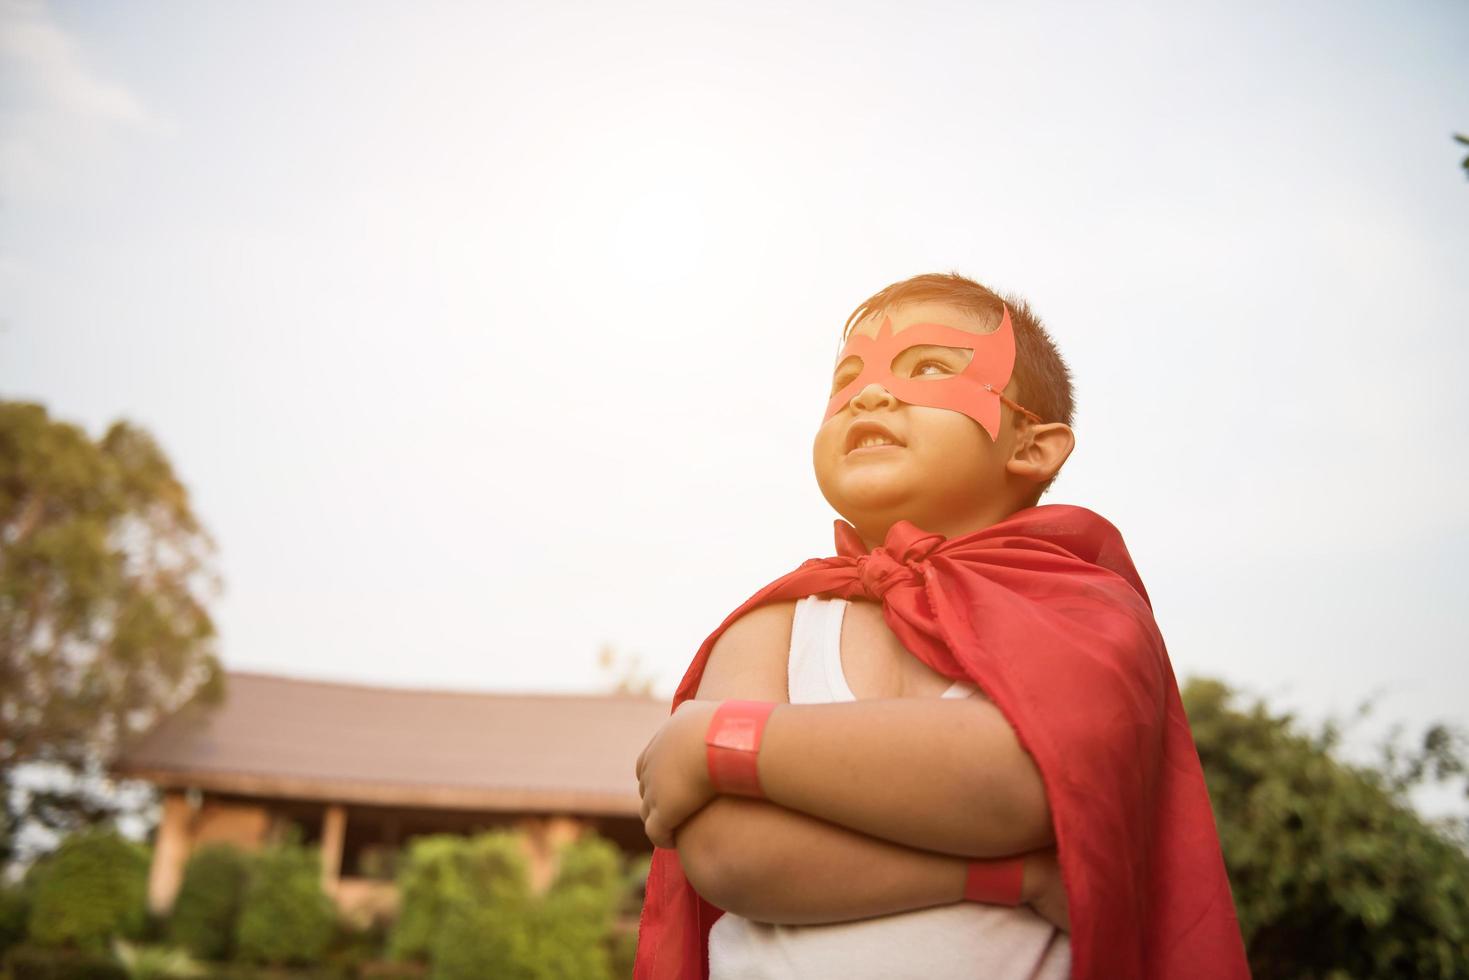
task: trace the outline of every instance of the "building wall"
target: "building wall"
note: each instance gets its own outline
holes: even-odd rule
[[[249,851],[259,850],[268,840],[271,827],[271,810],[263,804],[228,801],[206,796],[195,817],[192,841],[194,847],[207,843],[218,842],[230,843]]]

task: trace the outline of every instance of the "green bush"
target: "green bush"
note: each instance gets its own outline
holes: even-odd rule
[[[502,977],[511,980],[527,976],[520,966],[531,956],[527,912],[532,901],[526,856],[519,835],[508,831],[493,831],[457,841],[450,849],[454,856],[437,901],[441,919],[431,932],[430,951],[433,980],[456,980],[474,977]]]
[[[383,962],[364,963],[357,974],[363,980],[424,980],[427,976],[426,968],[422,964]]]
[[[336,933],[323,961],[326,967],[353,977],[365,976],[375,970],[379,971],[399,967],[411,968],[411,975],[423,976],[422,967],[416,964],[391,964],[383,960],[387,946],[388,929],[387,924],[375,921],[364,929],[339,922]],[[400,970],[392,976],[403,974]]]
[[[428,962],[435,937],[451,899],[463,888],[463,853],[468,843],[467,838],[451,835],[426,835],[412,839],[397,877],[399,911],[391,936],[389,951],[394,959]]]
[[[184,950],[176,947],[161,945],[130,944],[123,940],[114,940],[112,949],[114,957],[122,966],[129,980],[192,980],[207,976],[204,967]]]
[[[612,976],[618,980],[632,980],[636,957],[638,933],[636,929],[615,932],[610,941],[610,952]]]
[[[620,854],[609,842],[590,834],[562,849],[557,877],[546,895],[537,898],[529,892],[523,848],[515,835],[499,831],[473,839],[464,850],[466,871],[456,880],[432,945],[433,980],[469,980],[488,976],[522,980],[611,980],[611,931],[624,888]]]
[[[1243,711],[1233,707],[1230,689],[1215,681],[1191,680],[1184,688],[1184,698],[1210,792],[1241,926],[1255,978],[1444,978],[1469,976],[1469,855],[1459,843],[1417,815],[1404,792],[1419,777],[1345,764],[1334,757],[1337,730],[1330,724],[1319,734],[1303,732],[1289,716],[1272,716],[1261,703]],[[1443,744],[1424,748],[1443,772],[1453,772],[1457,764]]]
[[[587,834],[562,849],[556,879],[544,900],[534,910],[532,933],[537,954],[534,961],[539,967],[538,977],[612,977],[612,932],[623,894],[622,856],[613,844],[593,834]]]
[[[639,917],[645,898],[646,883],[649,876],[652,854],[645,854],[628,861],[623,877],[621,905],[620,910],[621,914],[635,919]]]
[[[266,849],[253,859],[241,906],[236,935],[236,956],[254,963],[313,965],[319,963],[333,938],[336,925],[335,907],[320,886],[321,865],[318,851],[291,840]]]
[[[218,961],[228,959],[232,954],[236,929],[250,868],[250,856],[230,844],[217,843],[203,846],[190,857],[168,924],[168,938],[201,959]]]
[[[630,974],[635,938],[613,933],[619,912],[636,911],[631,895],[646,876],[646,863],[625,870],[620,852],[609,841],[589,833],[560,850],[556,877],[545,896],[533,895],[529,886],[528,864],[520,835],[506,831],[495,831],[468,838],[446,835],[419,838],[411,843],[399,874],[400,909],[390,947],[395,957],[431,962],[432,980],[466,980],[483,977],[534,980],[561,978],[592,980]]]
[[[29,940],[41,946],[66,946],[103,951],[114,936],[135,938],[144,928],[148,863],[147,850],[123,839],[112,830],[92,830],[71,835],[36,868],[33,897],[28,919]]]
[[[289,968],[260,966],[241,963],[209,964],[209,971],[206,975],[207,980],[355,980],[354,974],[346,973],[336,969],[318,966]]]
[[[21,888],[0,888],[0,954],[19,944],[25,939],[27,918],[29,913],[29,898]]]
[[[11,980],[129,980],[126,970],[108,955],[92,951],[44,948],[31,946],[18,946],[8,951],[5,958],[6,973]]]

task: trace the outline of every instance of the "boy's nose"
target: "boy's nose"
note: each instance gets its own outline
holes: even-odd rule
[[[897,400],[885,387],[876,382],[871,382],[852,398],[850,404],[855,408],[862,411],[870,411],[882,405],[894,405]]]

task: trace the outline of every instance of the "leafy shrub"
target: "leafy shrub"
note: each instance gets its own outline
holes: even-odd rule
[[[261,966],[234,962],[209,965],[208,980],[354,980],[354,975],[337,969],[319,966],[289,968]]]
[[[250,857],[238,848],[223,842],[203,846],[190,857],[168,924],[168,935],[171,941],[189,950],[194,956],[208,960],[226,960],[233,953],[234,937],[249,873]]]
[[[33,942],[43,946],[68,946],[101,951],[114,936],[135,937],[144,927],[148,859],[146,850],[122,838],[112,830],[92,830],[71,835],[36,868],[33,897],[28,920],[28,935]]]
[[[240,958],[256,963],[313,965],[319,962],[333,938],[336,922],[335,908],[320,886],[321,865],[317,851],[291,840],[264,850],[253,859],[242,901],[236,935],[236,951]]]
[[[206,975],[204,968],[184,950],[166,946],[133,945],[121,940],[114,940],[113,947],[114,957],[123,968],[129,980],[192,980]]]
[[[31,946],[17,946],[7,952],[5,959],[6,973],[13,980],[129,980],[126,970],[109,956],[93,951],[44,948]]]
[[[610,932],[622,893],[621,857],[613,845],[591,833],[561,850],[557,878],[545,896],[537,898],[529,892],[523,848],[515,835],[498,831],[473,839],[465,850],[467,869],[449,898],[432,950],[434,980],[466,980],[490,976],[521,980],[553,980],[557,978],[604,980],[611,977]]]
[[[1333,757],[1338,732],[1331,724],[1318,734],[1302,732],[1289,716],[1273,716],[1260,703],[1247,710],[1234,709],[1230,690],[1220,682],[1195,679],[1182,691],[1215,811],[1223,851],[1254,976],[1259,980],[1348,976],[1362,980],[1380,977],[1469,977],[1469,853],[1447,834],[1424,821],[1411,807],[1403,792],[1418,776],[1348,765]],[[1426,760],[1448,775],[1458,763],[1441,743],[1425,745]]]
[[[616,932],[610,939],[610,955],[612,976],[621,980],[632,980],[636,957],[638,933],[636,929]]]
[[[387,968],[401,967],[410,968],[410,973],[388,971],[391,976],[408,975],[422,977],[424,972],[419,964],[399,964],[387,963],[383,959],[387,945],[388,927],[386,923],[375,921],[365,928],[354,927],[339,921],[337,931],[324,959],[324,964],[327,968],[354,977],[364,977]]]
[[[431,934],[432,977],[436,980],[494,976],[515,980],[528,975],[520,968],[531,954],[527,912],[532,900],[528,875],[528,862],[519,835],[508,831],[492,831],[467,839],[457,839],[443,890],[438,897],[441,920]]]
[[[29,900],[25,892],[19,888],[0,888],[0,954],[13,947],[18,945],[25,939],[27,918],[29,913]]]
[[[411,841],[397,878],[399,910],[390,941],[390,955],[395,959],[427,962],[431,954],[435,935],[443,920],[447,907],[464,888],[464,852],[469,842],[465,838],[452,835],[424,835]]]
[[[646,885],[650,870],[652,857],[650,853],[630,860],[623,875],[622,896],[620,910],[621,914],[634,918],[639,917],[645,899]]]
[[[366,963],[361,966],[358,976],[363,980],[425,980],[428,974],[426,968],[421,964],[409,962],[399,963],[378,961]]]
[[[612,977],[611,939],[613,927],[623,893],[621,853],[611,843],[593,834],[586,834],[561,850],[557,878],[539,907],[533,909],[532,928],[540,977]]]

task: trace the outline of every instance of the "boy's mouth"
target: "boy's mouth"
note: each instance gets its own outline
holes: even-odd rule
[[[888,447],[900,447],[905,444],[895,436],[890,429],[880,423],[870,420],[862,420],[853,423],[848,430],[846,438],[844,452],[849,454],[855,451]]]

